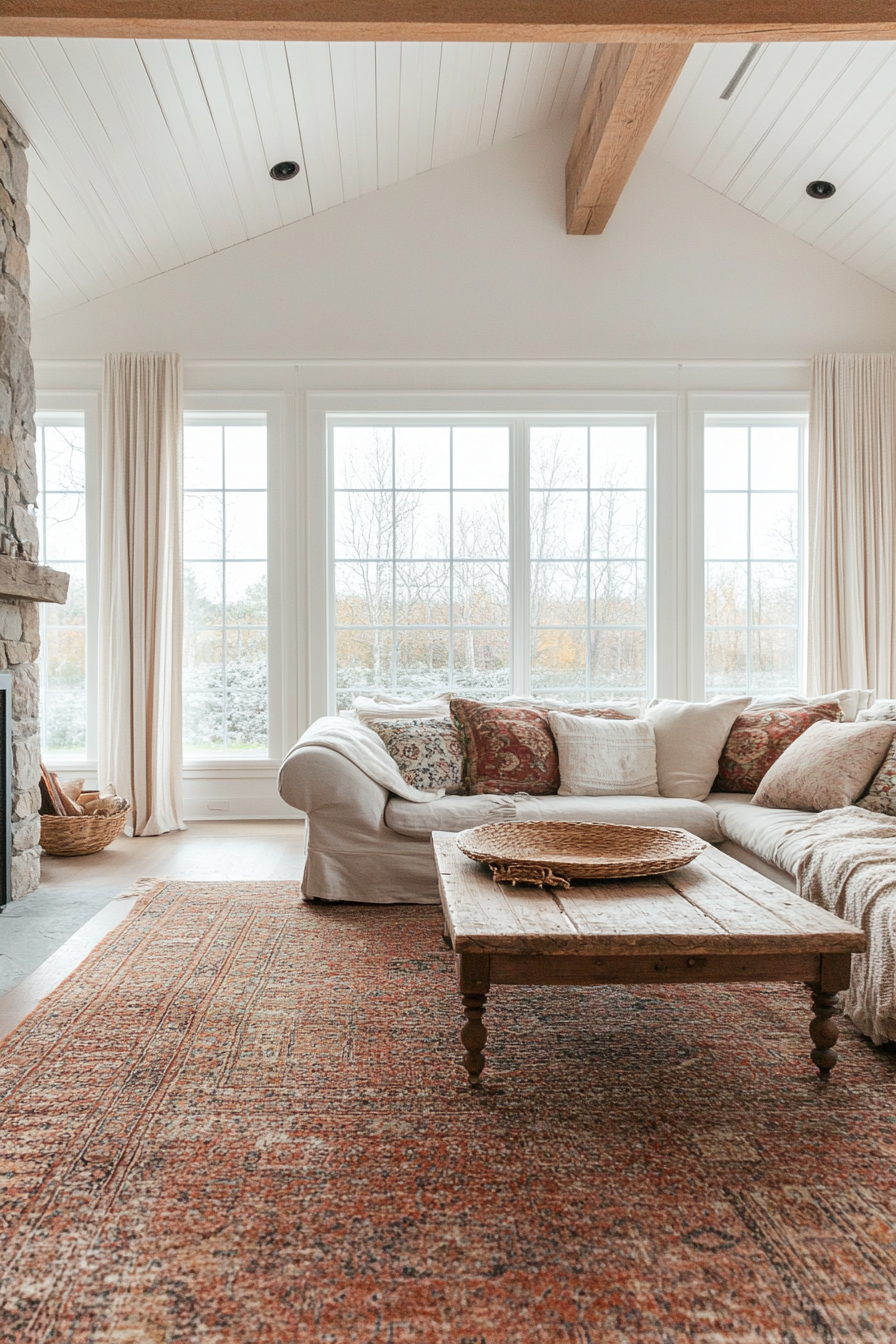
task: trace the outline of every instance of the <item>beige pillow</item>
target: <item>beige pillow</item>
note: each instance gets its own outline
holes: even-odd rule
[[[451,718],[450,693],[446,692],[424,700],[413,702],[402,701],[394,697],[354,697],[353,706],[358,719],[366,726],[372,721],[436,718]]]
[[[765,775],[752,801],[758,806],[816,812],[849,806],[864,793],[884,760],[896,730],[893,724],[875,723],[839,724],[820,722],[811,726],[786,749]]]
[[[655,735],[653,727],[642,719],[616,720],[587,717],[552,711],[549,715],[550,724],[557,746],[561,782],[558,793],[563,796],[658,796]]]
[[[719,759],[731,729],[738,716],[750,703],[750,696],[732,700],[700,703],[669,700],[660,700],[648,707],[644,718],[653,726],[655,733],[659,793],[663,796],[703,800],[710,792],[718,771]]]

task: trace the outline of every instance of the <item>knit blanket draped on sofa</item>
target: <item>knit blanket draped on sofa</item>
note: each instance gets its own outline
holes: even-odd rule
[[[868,953],[852,957],[851,987],[842,997],[843,1010],[876,1045],[896,1039],[896,818],[873,814],[854,807],[819,813],[805,832],[806,850],[796,869],[799,895],[863,929],[868,938]]]

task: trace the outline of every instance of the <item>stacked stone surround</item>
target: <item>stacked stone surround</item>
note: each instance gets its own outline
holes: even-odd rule
[[[27,208],[27,137],[0,101],[0,553],[37,561],[39,536],[34,516],[37,487],[34,414],[35,390],[30,347],[29,273],[27,249],[30,235]],[[13,844],[12,895],[17,900],[39,885],[40,789],[39,683],[36,662],[40,649],[38,608],[35,602],[0,598],[0,667],[12,675],[13,794],[12,799]]]

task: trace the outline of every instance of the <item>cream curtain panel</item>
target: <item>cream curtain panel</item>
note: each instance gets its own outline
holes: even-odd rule
[[[112,785],[134,803],[134,835],[155,835],[183,828],[181,683],[183,616],[182,511],[182,373],[179,355],[138,353],[107,355],[104,373],[104,424],[101,480],[99,718],[99,786]]]
[[[896,696],[896,424],[896,355],[838,355],[816,355],[812,368],[809,433],[808,680],[810,693],[822,694],[841,686],[872,688],[884,699]]]

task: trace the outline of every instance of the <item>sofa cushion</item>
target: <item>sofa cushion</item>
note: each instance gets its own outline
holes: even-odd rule
[[[813,725],[792,743],[766,774],[755,796],[755,805],[817,812],[850,805],[863,794],[884,760],[893,738],[893,723],[840,723],[819,722]]]
[[[444,790],[451,795],[463,792],[463,754],[458,731],[452,719],[435,717],[384,720],[365,717],[366,726],[378,734],[407,783],[422,790]]]
[[[817,814],[803,811],[765,808],[752,805],[750,794],[724,794],[713,792],[706,801],[715,812],[724,836],[772,865],[794,875],[799,860],[810,842],[808,834]],[[419,804],[404,804],[413,807],[426,806]]]
[[[823,721],[836,722],[841,719],[841,709],[836,700],[814,706],[766,708],[752,706],[738,716],[730,732],[719,761],[718,772],[712,791],[724,793],[752,793],[756,791],[766,773],[792,742],[814,723]]]
[[[565,821],[675,827],[683,829],[711,843],[719,842],[724,836],[713,808],[702,802],[654,797],[561,797],[557,795],[536,797],[521,795],[447,797],[428,803],[409,803],[397,798],[389,799],[385,813],[386,826],[400,834],[425,839],[435,830],[458,832],[475,826],[498,821]]]
[[[696,800],[641,796],[567,797],[555,796],[540,797],[520,796],[516,797],[516,821],[562,821],[602,823],[656,827],[674,827],[683,829],[711,843],[719,842],[723,836],[715,811],[705,803]]]
[[[696,703],[661,699],[648,707],[644,718],[655,728],[659,794],[668,797],[702,800],[709,794],[718,770],[719,759],[731,728],[738,715],[748,707],[750,697],[709,703]]]
[[[833,701],[839,704],[844,722],[855,722],[858,713],[867,709],[874,699],[874,692],[870,690],[856,689],[846,689],[831,692],[825,695],[808,698],[789,694],[770,694],[753,696],[751,708],[773,708],[812,707]]]
[[[434,830],[456,832],[491,822],[517,820],[516,799],[509,795],[481,795],[470,796],[446,796],[428,803],[411,803],[393,796],[386,805],[384,817],[387,827],[397,833],[417,839],[427,839]]]
[[[894,737],[883,763],[871,783],[866,794],[857,801],[856,806],[868,811],[891,816],[896,815],[896,737]]]
[[[654,727],[642,719],[615,721],[597,717],[550,711],[549,718],[558,753],[561,782],[559,796],[658,796]]]
[[[468,793],[510,793],[555,794],[560,786],[559,763],[556,746],[549,724],[549,711],[533,704],[515,705],[504,702],[486,702],[455,697],[451,700],[451,710],[460,732],[464,751],[464,779]],[[622,720],[632,717],[611,707],[591,706],[569,710],[575,714]]]
[[[353,704],[354,715],[366,726],[372,718],[378,721],[433,718],[450,719],[450,693],[447,692],[419,701],[408,701],[389,696],[355,697]]]

